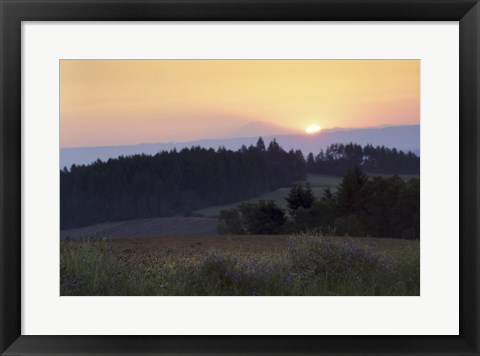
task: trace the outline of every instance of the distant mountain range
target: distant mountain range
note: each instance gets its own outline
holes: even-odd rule
[[[384,146],[404,151],[411,151],[416,154],[420,155],[420,125],[409,125],[371,128],[339,129],[323,130],[314,135],[308,135],[296,132],[286,128],[261,122],[253,122],[231,133],[236,136],[218,139],[207,139],[194,141],[173,143],[150,143],[134,145],[93,147],[64,148],[60,149],[60,168],[66,167],[70,168],[72,164],[89,164],[99,159],[103,161],[121,156],[126,156],[143,153],[150,155],[163,151],[186,148],[197,146],[216,149],[221,146],[228,149],[237,150],[243,145],[248,146],[257,142],[259,136],[263,136],[266,146],[274,137],[284,150],[299,149],[306,155],[311,151],[315,156],[321,150],[334,143],[356,143],[362,145],[370,144]]]
[[[303,134],[302,132],[271,123],[266,122],[262,121],[256,121],[247,124],[236,130],[234,132],[227,136],[227,138],[257,137],[262,136],[268,137],[266,136],[294,135]]]

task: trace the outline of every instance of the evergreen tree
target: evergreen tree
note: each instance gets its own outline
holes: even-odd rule
[[[307,157],[307,167],[308,171],[309,171],[313,172],[315,168],[315,160],[312,152],[310,152]]]
[[[309,184],[307,183],[305,188],[300,184],[293,185],[285,199],[286,200],[290,215],[295,215],[296,210],[300,208],[306,209],[310,209],[313,204],[315,200],[315,197],[311,189]]]
[[[258,139],[256,144],[256,148],[261,151],[265,151],[266,147],[265,148],[265,144],[262,138],[263,137],[259,137],[259,139]]]
[[[353,171],[348,172],[338,187],[337,193],[337,197],[339,212],[343,215],[363,213],[364,206],[366,197],[363,188],[368,180],[367,176],[363,174],[359,167],[355,167]]]

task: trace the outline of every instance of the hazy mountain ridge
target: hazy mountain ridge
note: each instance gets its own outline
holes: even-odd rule
[[[280,135],[297,135],[302,133],[297,130],[295,130],[278,125],[271,123],[263,121],[254,121],[256,122],[251,122],[241,127],[226,137],[227,138],[237,138],[265,136]]]
[[[324,130],[314,135],[264,135],[260,134],[249,137],[237,137],[221,139],[207,139],[194,141],[173,143],[150,143],[134,145],[94,147],[60,148],[60,168],[66,167],[70,168],[72,164],[89,164],[99,159],[105,161],[111,158],[116,158],[122,155],[127,156],[141,153],[152,155],[158,152],[171,150],[175,148],[179,150],[186,147],[197,146],[216,149],[221,146],[228,149],[237,150],[243,145],[255,144],[259,136],[262,136],[267,145],[274,137],[285,150],[294,149],[300,149],[306,156],[310,151],[316,155],[321,150],[334,143],[356,143],[361,145],[372,144],[376,146],[381,145],[391,148],[396,148],[403,151],[412,151],[418,155],[420,151],[420,125],[406,125],[402,126],[395,126],[375,128],[348,129],[336,130]]]

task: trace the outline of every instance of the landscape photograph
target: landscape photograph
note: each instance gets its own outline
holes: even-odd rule
[[[60,201],[60,296],[420,296],[420,60],[60,60],[60,145],[59,149]]]

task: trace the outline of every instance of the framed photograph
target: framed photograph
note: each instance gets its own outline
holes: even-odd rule
[[[1,308],[0,348],[2,355],[42,354],[417,354],[480,355],[478,195],[479,169],[479,52],[480,6],[477,1],[287,1],[37,1],[0,0],[1,28],[0,170]]]

